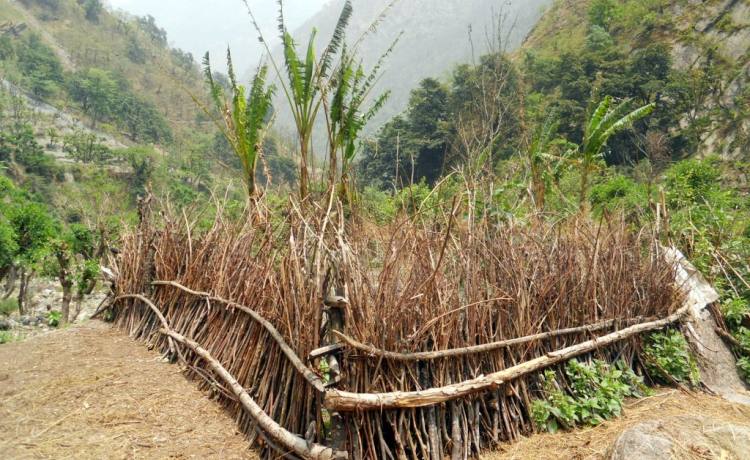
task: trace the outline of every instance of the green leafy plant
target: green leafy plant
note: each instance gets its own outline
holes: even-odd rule
[[[641,397],[650,393],[640,377],[624,364],[620,362],[613,366],[599,360],[588,363],[582,363],[576,360],[570,360],[565,367],[565,375],[569,383],[567,393],[558,385],[555,372],[551,370],[545,371],[541,379],[541,387],[543,398],[535,400],[532,404],[532,416],[538,428],[555,433],[561,428],[570,429],[579,424],[593,426],[621,414],[623,402],[626,397]]]
[[[59,311],[50,311],[48,314],[47,319],[48,325],[51,327],[58,327],[60,324],[62,320],[62,313]]]
[[[16,336],[10,331],[0,331],[0,345],[12,342],[16,339]]]
[[[685,383],[695,386],[700,383],[700,374],[695,360],[689,350],[688,344],[684,336],[676,329],[663,332],[655,333],[647,337],[643,349],[643,355],[646,367],[650,374],[664,383]]]
[[[266,85],[267,67],[261,65],[254,77],[250,91],[246,97],[246,87],[238,84],[233,67],[231,53],[227,50],[227,59],[231,96],[230,100],[225,96],[223,87],[215,81],[211,68],[208,52],[204,58],[204,74],[209,87],[212,99],[221,117],[221,122],[215,121],[216,125],[223,134],[240,161],[243,171],[243,179],[246,185],[249,197],[256,196],[256,171],[258,158],[262,153],[263,141],[268,124],[268,118],[271,111],[272,99],[275,87]]]
[[[595,169],[598,162],[602,159],[604,147],[612,136],[631,127],[637,121],[651,114],[655,108],[655,104],[651,103],[634,109],[632,100],[628,99],[614,105],[612,96],[606,96],[599,104],[589,119],[585,127],[583,143],[574,155],[579,166],[580,174],[579,202],[581,207],[585,205],[589,187],[590,175]]]

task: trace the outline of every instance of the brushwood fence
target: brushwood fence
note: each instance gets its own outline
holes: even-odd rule
[[[686,312],[673,266],[663,258],[654,237],[629,231],[621,220],[594,223],[584,220],[555,224],[461,223],[456,208],[426,223],[411,219],[382,228],[344,221],[342,210],[331,206],[324,212],[304,213],[294,204],[283,219],[274,220],[256,209],[243,219],[226,220],[220,210],[213,224],[202,230],[183,215],[141,213],[141,225],[123,240],[111,308],[113,322],[134,337],[148,342],[184,365],[186,372],[235,416],[238,424],[266,457],[379,459],[383,458],[462,459],[534,431],[529,408],[538,391],[538,373],[575,357],[621,360],[644,373],[640,355],[641,334],[680,323]]]

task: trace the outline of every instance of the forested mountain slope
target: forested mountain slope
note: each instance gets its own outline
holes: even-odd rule
[[[675,135],[682,131],[692,144],[676,154],[680,156],[720,154],[727,157],[747,159],[750,138],[750,2],[743,0],[649,0],[614,2],[603,0],[558,0],[532,31],[523,46],[527,63],[537,59],[537,65],[529,67],[531,80],[542,82],[559,62],[568,75],[557,75],[572,83],[572,73],[595,70],[606,80],[616,73],[622,74],[624,61],[627,57],[642,56],[639,81],[633,79],[610,83],[623,93],[635,91],[678,109],[671,115],[679,120],[669,133]],[[563,99],[576,91],[564,82],[555,88]],[[542,92],[552,88],[547,81],[536,89],[546,86]],[[664,47],[663,56],[659,51],[659,47]]]

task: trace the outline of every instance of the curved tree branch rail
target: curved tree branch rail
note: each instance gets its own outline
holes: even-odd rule
[[[153,302],[144,296],[136,294],[118,296],[113,303],[120,300],[131,299],[139,300],[146,304],[160,320],[162,327],[159,332],[169,338],[170,348],[173,348],[173,340],[182,344],[204,359],[217,375],[227,384],[246,410],[265,434],[285,448],[289,452],[293,452],[301,457],[306,459],[325,460],[344,459],[348,458],[348,452],[335,451],[331,448],[319,444],[309,443],[304,439],[290,432],[273,420],[249,395],[238,381],[206,350],[197,343],[172,330],[162,313]]]
[[[303,362],[296,353],[286,342],[283,337],[279,332],[269,321],[253,310],[241,304],[218,297],[206,292],[196,291],[182,285],[174,281],[155,281],[151,283],[156,286],[171,286],[189,294],[223,304],[227,307],[243,311],[264,328],[278,345],[286,357],[311,386],[320,393],[325,392],[325,385],[322,379],[306,365]]]
[[[686,305],[665,319],[638,324],[607,335],[565,348],[491,374],[455,384],[418,391],[381,393],[374,394],[354,393],[337,390],[328,390],[325,394],[324,404],[330,410],[342,412],[351,411],[392,409],[401,408],[413,408],[431,406],[471,395],[480,392],[495,389],[501,385],[530,373],[535,372],[602,347],[622,341],[636,335],[663,328],[680,321],[689,311],[690,306]]]
[[[432,360],[483,353],[509,347],[547,339],[557,337],[585,332],[597,332],[611,328],[618,324],[632,325],[641,323],[647,318],[638,317],[627,320],[609,320],[587,325],[562,329],[494,342],[466,347],[442,350],[418,352],[404,353],[383,350],[360,342],[338,331],[331,331],[350,347],[363,352],[367,356],[373,358],[381,358],[394,361],[408,362]]]

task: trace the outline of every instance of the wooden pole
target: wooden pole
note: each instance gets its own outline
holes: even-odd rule
[[[349,346],[365,353],[368,357],[381,358],[396,361],[415,361],[430,360],[483,353],[513,346],[560,336],[586,332],[596,332],[613,327],[619,320],[609,320],[583,326],[557,330],[511,339],[473,346],[452,349],[424,352],[402,353],[382,350],[362,343],[335,330],[332,332]],[[636,324],[645,320],[642,316],[621,322],[630,325]]]
[[[497,387],[510,381],[605,346],[613,344],[639,334],[663,328],[681,320],[689,311],[689,305],[683,307],[665,319],[635,325],[619,331],[553,352],[497,372],[455,384],[420,391],[367,394],[363,393],[354,393],[337,390],[327,390],[323,404],[332,411],[353,411],[424,407],[434,405],[461,398],[479,392],[496,389]]]

